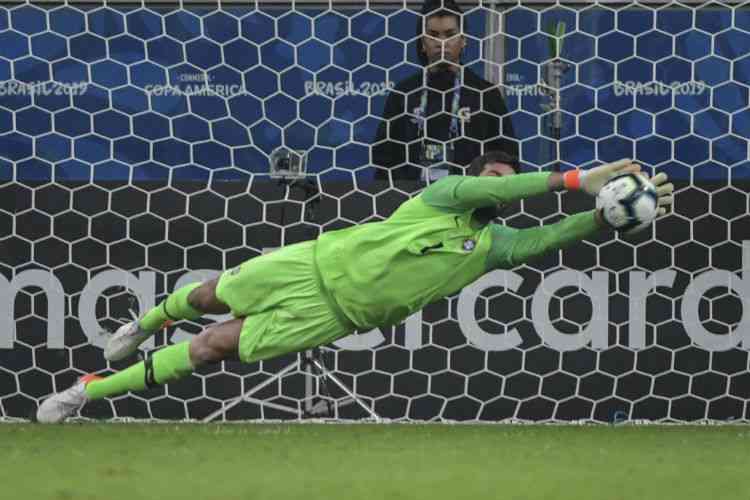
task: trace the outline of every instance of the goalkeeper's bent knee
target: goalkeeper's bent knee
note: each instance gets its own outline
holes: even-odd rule
[[[201,285],[200,283],[192,283],[178,289],[171,294],[161,303],[157,306],[153,308],[139,320],[139,325],[144,331],[151,332],[160,329],[165,323],[169,321],[192,320],[200,318],[204,313],[193,307],[188,300],[190,293]]]

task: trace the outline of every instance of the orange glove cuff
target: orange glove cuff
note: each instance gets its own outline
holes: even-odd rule
[[[575,169],[567,171],[563,175],[563,182],[565,189],[570,190],[579,190],[581,186],[581,169]]]

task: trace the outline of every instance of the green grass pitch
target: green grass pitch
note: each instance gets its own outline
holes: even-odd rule
[[[750,499],[750,427],[740,425],[714,426],[628,426],[398,425],[265,424],[200,425],[196,424],[72,424],[53,426],[10,424],[0,426],[0,486],[3,498],[18,500],[105,500],[290,499],[323,500],[402,499],[406,500],[521,499],[629,500]]]

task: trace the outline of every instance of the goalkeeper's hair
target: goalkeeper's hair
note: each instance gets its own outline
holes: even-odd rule
[[[481,174],[487,164],[492,163],[503,163],[511,166],[516,173],[520,173],[520,164],[517,157],[504,151],[494,150],[476,157],[465,170],[465,175],[472,176],[477,176]]]

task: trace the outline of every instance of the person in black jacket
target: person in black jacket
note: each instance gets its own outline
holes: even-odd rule
[[[375,178],[381,180],[420,180],[430,182],[449,174],[460,174],[472,159],[490,150],[499,150],[518,157],[518,149],[507,108],[497,87],[461,65],[461,55],[466,44],[462,29],[462,14],[458,5],[451,0],[426,0],[416,32],[421,35],[417,52],[425,70],[398,83],[388,97],[373,149],[373,162],[376,168]]]

